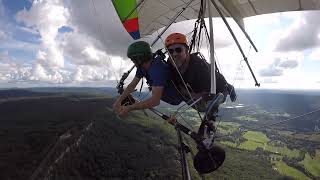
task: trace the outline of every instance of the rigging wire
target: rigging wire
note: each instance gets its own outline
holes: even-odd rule
[[[299,118],[310,115],[311,114],[313,114],[317,112],[320,112],[320,107],[319,107],[314,110],[307,113],[302,114],[294,117],[283,120],[280,121],[275,123],[269,124],[264,125],[257,128],[248,128],[246,129],[253,130],[259,130],[265,127],[273,126],[279,124],[289,121]]]
[[[241,64],[246,62],[243,59],[241,60],[240,61],[239,67],[241,67],[240,76],[241,76],[240,79],[241,81],[245,79],[246,68],[243,67],[245,66]],[[246,121],[248,121],[249,113],[248,111],[245,111],[245,116],[244,116]],[[252,48],[251,44],[250,46],[247,54],[247,58],[249,59],[250,53]],[[239,83],[237,89],[240,90],[241,83]],[[233,83],[235,84],[236,80],[237,80],[237,76],[236,76]]]
[[[245,76],[246,68],[243,68],[243,65],[241,63],[245,63],[245,60],[241,60],[240,63],[241,67],[242,67],[242,71],[240,72],[242,72],[241,76],[242,74],[241,80],[244,80],[245,78]],[[247,111],[246,110],[244,114],[245,114],[244,118],[246,122],[247,121],[248,123],[249,112]],[[252,46],[250,45],[247,55],[248,60],[249,58]],[[238,89],[240,89],[241,83],[238,84]]]
[[[161,0],[156,0],[159,2],[161,2],[159,3],[166,7],[171,11],[175,12],[175,7],[174,9],[170,8],[170,6]],[[186,20],[190,20],[182,14],[181,13],[181,17],[182,17]],[[186,1],[185,3],[184,1],[184,5],[187,5]]]
[[[244,74],[245,70],[245,69],[241,63],[245,61],[244,60],[240,60],[239,63],[236,73],[233,80],[232,85],[233,86],[235,87],[235,84],[238,78],[239,75],[239,73],[242,78],[239,79],[243,79]],[[231,104],[231,102],[229,98],[227,98],[226,102],[226,106],[230,106]],[[250,53],[252,46],[250,45],[247,55],[247,56],[249,60]],[[216,127],[217,130],[219,126],[222,118],[220,116],[219,119],[218,123]],[[223,116],[223,114],[227,111],[223,109],[222,109],[221,116]],[[241,83],[239,83],[237,89],[238,90],[240,90]],[[248,116],[247,112],[246,111],[244,118],[245,117],[247,120]],[[241,66],[241,70],[240,68]]]
[[[141,10],[141,7],[145,0],[141,0],[141,1],[137,3],[137,4],[129,13],[124,19],[122,22],[126,21],[134,12],[137,8],[140,8]]]
[[[179,114],[180,118],[181,119],[187,124],[192,131],[194,131],[194,129],[192,125],[188,122],[186,120],[182,115],[183,114]]]
[[[148,0],[140,0],[142,1],[140,6],[138,7],[137,12],[139,13],[143,7],[143,6],[146,2]]]
[[[279,121],[274,123],[268,124],[263,125],[256,128],[254,128],[246,127],[247,130],[242,130],[240,129],[241,134],[245,132],[247,132],[251,130],[251,131],[255,131],[260,130],[263,128],[272,126],[284,123],[285,122],[286,122],[300,118],[306,116],[313,114],[317,112],[320,112],[320,107],[318,107],[312,111],[302,114],[295,116],[294,117]],[[220,138],[228,136],[229,136],[233,133],[229,133],[229,134],[216,137],[216,138]]]

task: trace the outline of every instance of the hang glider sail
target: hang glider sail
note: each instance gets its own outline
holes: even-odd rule
[[[118,15],[123,25],[127,31],[131,36],[135,40],[140,38],[139,24],[138,13],[136,7],[138,6],[136,2],[136,0],[125,0],[127,1],[119,0],[114,0],[112,1]]]
[[[150,35],[154,32],[163,27],[169,25],[170,21],[190,0],[116,0],[112,0],[115,8],[124,26],[131,36],[136,39]],[[233,17],[238,24],[244,29],[243,18],[257,15],[280,12],[306,10],[320,10],[320,0],[217,0],[215,1],[226,17]],[[174,22],[178,22],[198,18],[201,0],[191,0],[191,3]],[[220,17],[213,6],[211,7],[212,17]],[[204,15],[208,18],[208,10]]]
[[[253,42],[245,30],[243,20],[246,17],[264,14],[291,11],[314,10],[320,10],[320,0],[239,0],[210,0],[213,6],[208,3],[208,7],[203,7],[203,0],[125,0],[112,0],[115,8],[124,26],[129,33],[135,40],[151,35],[156,31],[163,27],[166,27],[154,41],[151,45],[152,47],[162,34],[172,23],[199,18],[199,14],[202,14],[201,17],[222,17],[226,25],[229,26],[224,17],[232,17],[243,32],[256,52],[258,51]],[[233,34],[228,26],[230,32],[250,70],[251,73],[255,81],[255,86],[260,86],[255,77],[247,61],[247,59]],[[206,9],[203,13],[199,13],[202,7]],[[214,58],[210,57],[211,64],[214,64]],[[214,92],[214,86],[211,91]]]

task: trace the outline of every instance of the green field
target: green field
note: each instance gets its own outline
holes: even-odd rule
[[[294,138],[304,140],[314,141],[316,142],[320,142],[320,136],[319,132],[318,134],[313,133],[315,134],[295,134],[291,136]]]
[[[300,158],[304,153],[297,149],[289,149],[285,141],[275,138],[270,139],[265,133],[257,131],[248,131],[240,135],[238,133],[240,125],[239,123],[228,122],[224,122],[226,121],[217,123],[218,127],[217,131],[219,135],[227,135],[228,138],[222,140],[217,139],[220,143],[229,147],[242,150],[256,151],[258,147],[265,152],[270,152],[269,157],[273,160],[271,160],[277,169],[280,174],[287,176],[291,176],[297,179],[310,179],[307,175],[295,168],[287,165],[286,163],[282,161],[284,157],[294,160],[294,158]],[[320,171],[320,154],[318,151],[315,157],[312,158],[309,154],[306,154],[305,159],[299,163],[301,165],[311,174],[315,177],[319,177]],[[277,131],[277,134],[271,133],[271,135],[277,135],[285,138],[305,140],[312,141],[320,141],[320,134],[297,134],[293,132],[289,131]],[[235,118],[241,121],[258,121],[257,117],[254,112],[254,115],[244,115],[236,117]],[[273,113],[269,116],[280,117],[285,118],[291,116],[287,113]],[[189,120],[192,122],[196,122],[194,118],[190,116]],[[263,114],[267,112],[261,112]]]
[[[312,158],[308,153],[305,156],[304,160],[298,164],[302,164],[305,167],[307,171],[311,173],[313,175],[317,177],[320,177],[320,152],[318,149],[316,152],[316,156]]]
[[[217,130],[219,134],[220,133],[224,135],[230,134],[238,130],[239,130],[239,126],[241,126],[237,123],[227,122],[220,122],[218,123],[217,124],[217,128],[218,126]]]
[[[276,153],[273,155],[271,155],[276,168],[280,173],[286,176],[291,176],[297,179],[309,179],[305,174],[294,168],[289,166],[281,160],[285,156],[290,158],[299,157],[300,150],[291,150],[286,147],[284,143],[278,142],[272,142],[264,133],[260,132],[252,131],[248,131],[242,136],[248,140],[244,142],[237,146],[237,144],[229,141],[223,141],[219,142],[230,147],[248,150],[253,151],[259,147],[266,151]],[[317,158],[311,159],[310,155],[301,163],[305,164],[309,164],[305,167],[314,175],[317,176],[319,166],[317,162],[320,162],[318,158],[320,154],[318,151]]]
[[[255,149],[259,147],[264,149],[263,150],[286,156],[290,158],[298,157],[300,156],[299,152],[301,151],[295,149],[293,150],[288,149],[286,146],[278,146],[274,144],[270,143],[270,140],[264,133],[260,132],[249,131],[242,136],[248,140],[241,144],[240,144],[239,148],[241,149],[252,150],[257,150]]]
[[[279,135],[288,136],[292,135],[294,133],[290,131],[278,131]]]
[[[294,168],[289,166],[281,160],[285,156],[289,158],[298,158],[300,155],[300,151],[296,149],[291,150],[287,148],[286,144],[280,141],[271,141],[264,133],[260,132],[253,131],[249,131],[242,135],[247,140],[239,145],[236,143],[228,141],[219,142],[230,147],[247,150],[254,151],[259,147],[266,151],[274,153],[274,154],[269,156],[272,158],[272,162],[274,162],[275,166],[280,173],[286,176],[291,176],[297,179],[310,179],[304,173]],[[320,152],[317,150],[316,157],[312,158],[307,154],[304,160],[300,162],[310,173],[316,177],[318,177],[320,173]],[[225,125],[222,127],[228,127],[228,129],[221,132],[228,132],[233,130],[236,126],[230,127]],[[286,132],[285,134],[287,135],[290,133]]]
[[[282,154],[280,155],[286,156],[290,158],[296,158],[300,156],[300,151],[295,149],[293,150],[288,149],[285,145],[285,147],[278,147],[266,144],[267,143],[258,142],[249,140],[239,145],[241,146],[237,147],[241,149],[252,150],[257,150],[255,149],[259,147],[264,149],[263,150],[277,154]],[[227,143],[226,145],[228,145]]]
[[[237,146],[237,144],[229,141],[219,141],[220,143],[226,145],[230,147],[236,148]]]
[[[258,142],[263,144],[269,142],[270,140],[264,133],[260,132],[253,131],[249,131],[247,132],[242,136],[245,138],[250,141]]]
[[[271,113],[271,115],[279,117],[283,117],[288,118],[290,117],[290,114],[286,113]]]
[[[284,175],[293,177],[300,180],[308,180],[311,178],[309,178],[304,174],[298,170],[287,165],[285,162],[281,161],[275,161],[275,166],[279,172],[279,173]]]
[[[280,154],[284,156],[286,156],[290,158],[296,158],[300,156],[300,151],[295,149],[293,150],[288,149],[286,146],[282,147],[273,146],[271,145],[267,145],[266,147],[265,145],[265,150],[271,152],[278,154]]]
[[[252,150],[252,151],[256,150],[257,147],[263,147],[264,145],[258,142],[250,141],[245,141],[244,143],[240,144],[241,145],[237,147],[241,149]]]
[[[271,140],[263,133],[262,132],[248,131],[243,136],[243,137],[248,140],[244,142],[245,143],[240,144],[239,148],[241,149],[252,150],[256,150],[257,147],[259,147],[263,148],[267,145],[265,144]]]
[[[240,117],[236,117],[236,119],[243,121],[259,121],[255,118],[250,116],[238,116]]]

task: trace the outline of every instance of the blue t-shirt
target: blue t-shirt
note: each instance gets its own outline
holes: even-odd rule
[[[137,68],[136,74],[135,77],[140,78],[141,78],[145,77],[149,86],[159,86],[164,87],[161,99],[162,100],[170,104],[174,105],[178,105],[182,102],[182,98],[175,88],[170,78],[170,70],[168,65],[163,61],[161,59],[155,58],[151,63],[151,64],[148,70],[146,70],[142,68]]]

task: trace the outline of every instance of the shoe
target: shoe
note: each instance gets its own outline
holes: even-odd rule
[[[236,101],[237,97],[234,87],[230,84],[228,84],[228,90],[231,101],[234,102]]]

